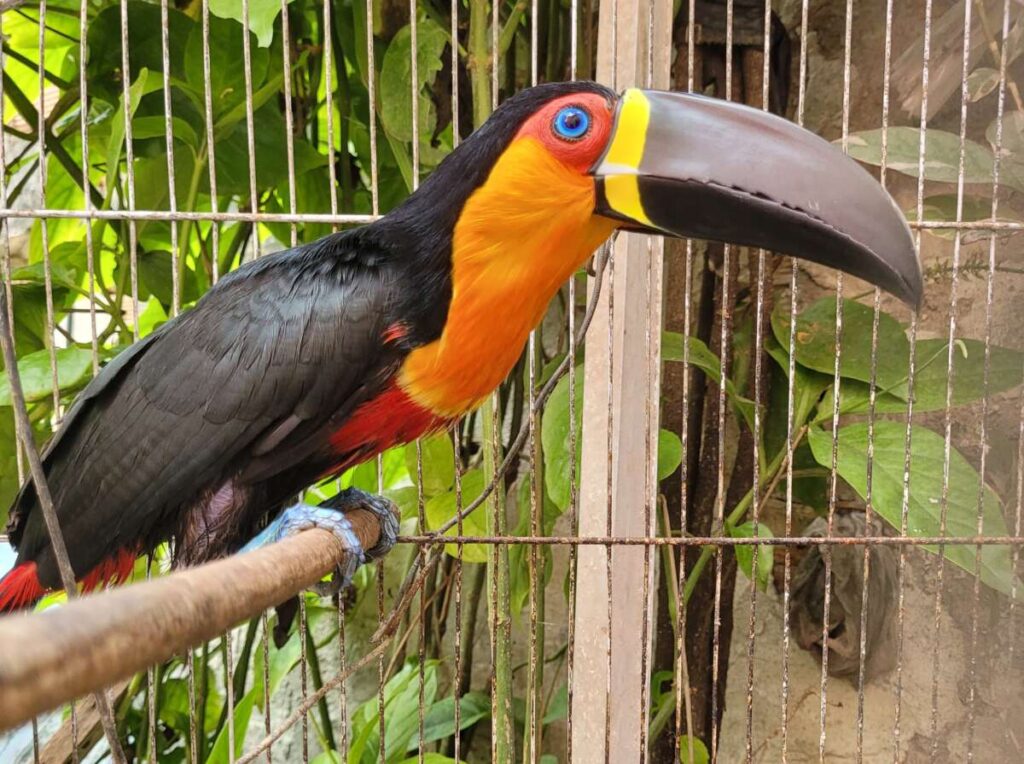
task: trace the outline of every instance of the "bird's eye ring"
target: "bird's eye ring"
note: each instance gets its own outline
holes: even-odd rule
[[[587,110],[579,106],[566,106],[558,111],[552,123],[552,130],[557,137],[565,141],[574,142],[583,139],[589,131],[591,124],[591,117]]]

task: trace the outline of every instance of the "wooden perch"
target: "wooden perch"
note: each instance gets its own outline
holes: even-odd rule
[[[259,550],[221,560],[156,579],[82,598],[40,613],[10,616],[0,619],[0,732],[21,725],[40,713],[116,683],[216,636],[313,585],[338,566],[347,552],[337,538],[327,530],[313,529]],[[367,510],[355,509],[346,513],[364,550],[376,546],[380,530],[377,517]]]

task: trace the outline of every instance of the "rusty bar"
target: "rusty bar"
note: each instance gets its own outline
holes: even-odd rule
[[[760,545],[786,547],[815,545],[820,546],[857,546],[866,544],[882,546],[933,546],[943,543],[947,545],[1024,546],[1024,535],[990,536],[910,536],[905,533],[894,536],[860,537],[833,537],[791,536],[755,539],[746,537],[708,536],[688,536],[684,537],[591,535],[583,536],[542,536],[454,535],[432,533],[420,535],[400,535],[397,543],[439,545],[456,543],[473,544],[528,544],[595,546],[639,546],[720,547]]]
[[[380,214],[281,213],[246,211],[209,212],[129,209],[125,210],[106,210],[100,209],[80,210],[42,207],[28,208],[12,208],[0,206],[0,218],[86,219],[95,220],[136,221],[144,220],[163,221],[268,222],[297,223],[358,224],[372,222],[379,218]],[[916,230],[950,230],[1016,233],[1024,230],[1024,222],[1008,220],[985,220],[959,222],[918,220],[907,221],[910,228]]]
[[[965,157],[968,103],[969,97],[968,78],[970,67],[972,2],[965,2],[964,9],[958,163],[956,201],[956,221],[960,222],[963,218],[965,175]],[[943,595],[945,583],[945,544],[940,542],[938,550],[937,584],[935,592],[934,607],[930,731],[931,745],[930,750],[933,760],[938,754],[938,705],[940,666],[940,633]],[[955,381],[954,352],[948,352],[946,390],[944,413],[944,447],[940,509],[940,536],[946,536],[949,502],[950,478],[950,466],[952,447],[952,418],[953,392]],[[959,272],[962,238],[961,230],[957,230],[954,241],[949,306],[948,339],[952,343],[955,339],[959,298]]]
[[[0,652],[0,729],[10,729],[47,710],[85,694],[100,690],[200,643],[310,587],[337,567],[347,552],[333,534],[316,528],[260,550],[78,600],[37,614],[9,616],[0,620],[0,641],[23,646],[16,652]],[[367,510],[357,509],[347,514],[364,549],[376,545],[380,531],[376,517]]]
[[[131,109],[131,87],[133,83],[129,59],[129,35],[128,0],[120,0],[120,31],[122,74],[122,90],[124,133],[125,172],[128,212],[135,210],[134,144]],[[130,273],[130,288],[132,308],[132,330],[134,339],[138,340],[139,292],[138,276],[137,229],[134,220],[115,214],[114,219],[127,220],[129,233],[128,246]]]

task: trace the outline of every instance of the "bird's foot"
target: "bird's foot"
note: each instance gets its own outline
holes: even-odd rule
[[[320,595],[332,595],[348,587],[360,564],[380,558],[392,548],[397,538],[399,527],[397,507],[389,500],[350,487],[318,506],[301,503],[287,508],[262,531],[242,548],[242,552],[251,551],[312,528],[320,528],[334,533],[348,552],[344,561],[335,572],[330,582],[318,584],[315,588]],[[380,531],[378,543],[369,550],[364,550],[345,513],[358,508],[370,511],[378,518]]]

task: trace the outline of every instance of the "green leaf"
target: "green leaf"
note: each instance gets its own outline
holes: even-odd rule
[[[681,764],[708,764],[710,757],[706,747],[702,741],[698,738],[687,735],[685,735],[680,738],[679,750],[680,748],[680,760]],[[690,750],[692,746],[693,756],[690,756]]]
[[[170,252],[157,250],[143,253],[137,260],[138,278],[141,286],[165,305],[171,305],[173,296],[173,257]],[[189,303],[199,298],[200,290],[196,272],[188,267],[179,271],[180,285],[180,295],[183,303]]]
[[[833,376],[813,370],[799,364],[793,364],[794,375],[791,382],[788,378],[790,370],[788,347],[783,347],[773,335],[767,335],[764,342],[764,349],[775,362],[782,374],[783,385],[772,385],[773,405],[769,408],[766,429],[773,435],[777,435],[776,443],[780,443],[785,436],[789,402],[788,385],[793,386],[793,426],[794,430],[800,427],[814,409],[824,392],[832,386],[834,380]],[[773,421],[773,416],[779,416],[778,420]],[[788,323],[789,317],[781,319]],[[772,436],[765,439],[771,441]]]
[[[940,523],[943,504],[944,439],[930,429],[914,426],[911,435],[912,439],[908,507],[908,535],[918,537],[940,536]],[[998,498],[987,486],[981,493],[978,473],[957,450],[950,448],[946,511],[947,536],[977,536],[978,498],[982,498],[983,536],[1008,536]],[[897,531],[901,527],[906,424],[883,420],[875,422],[872,497],[873,509]],[[868,433],[867,422],[843,426],[838,433],[837,472],[862,498],[866,498]],[[983,546],[981,554],[981,578],[984,583],[1004,593],[1009,593],[1014,582],[1009,550],[1005,547]],[[818,428],[810,428],[808,435],[814,457],[822,466],[831,467],[833,434]],[[975,546],[947,545],[944,550],[946,558],[972,574],[975,566]],[[937,552],[936,547],[928,546],[927,551]]]
[[[1014,155],[1020,158],[1024,158],[1024,111],[1015,110],[1003,113],[1003,127],[1001,139],[1001,152],[1004,156],[1009,155]],[[995,148],[998,126],[998,120],[993,120],[986,130],[986,140]]]
[[[273,40],[275,22],[281,11],[282,5],[281,0],[249,0],[248,6],[249,22],[249,29],[256,37],[259,46],[264,48],[269,47]],[[209,7],[212,14],[219,17],[243,22],[242,4],[241,0],[210,0]],[[240,68],[242,60],[236,60],[233,65]]]
[[[926,180],[957,183],[960,149],[960,138],[957,134],[933,129],[927,129],[925,153],[924,176]],[[889,127],[888,132],[887,155],[887,168],[916,178],[919,174],[920,130],[913,127]],[[964,150],[964,178],[967,183],[991,183],[993,170],[993,154],[987,147],[966,139]],[[860,161],[876,166],[881,164],[882,129],[874,129],[850,134],[848,143],[850,156]]]
[[[923,200],[922,219],[927,222],[957,222],[957,195],[954,193],[930,195]],[[959,219],[964,222],[991,221],[992,200],[988,197],[964,194]],[[962,243],[969,243],[988,239],[990,232],[982,230],[967,230],[960,233]],[[957,232],[951,228],[939,228],[937,229],[925,229],[931,235],[948,240],[954,240]],[[908,218],[916,217],[916,204],[904,210]],[[1007,221],[1012,219],[1001,216],[997,220]]]
[[[658,481],[664,480],[674,472],[681,464],[683,453],[683,447],[680,438],[674,433],[666,429],[659,429],[658,435],[657,472]]]
[[[122,97],[119,101],[119,109],[113,115],[110,128],[110,136],[106,156],[107,169],[106,180],[106,187],[110,193],[116,186],[121,156],[125,138],[125,114],[126,106]],[[142,68],[129,89],[129,100],[127,106],[128,117],[133,120],[146,87],[148,76],[147,68]]]
[[[431,497],[424,507],[428,528],[433,531],[455,516],[457,504],[455,490]],[[482,493],[485,486],[484,475],[480,469],[471,469],[464,474],[461,481],[462,497],[461,507],[466,507]],[[480,506],[463,519],[462,535],[473,536],[486,536],[486,507]],[[489,553],[486,546],[478,544],[464,544],[463,549],[463,561],[481,563],[488,559]],[[458,544],[446,544],[445,549],[447,554],[456,557],[458,552]],[[459,525],[455,525],[445,534],[450,536],[457,535]]]
[[[210,16],[210,89],[215,125],[223,114],[233,107],[244,103],[245,96],[244,68],[238,64],[243,61],[243,33],[240,21]],[[205,89],[203,59],[203,31],[201,25],[195,25],[188,39],[185,57],[185,80],[193,91],[205,101]],[[250,44],[250,54],[253,89],[259,89],[266,78],[270,53],[266,49]],[[275,2],[278,13],[281,6],[280,2]],[[257,42],[253,36],[251,42]]]
[[[562,511],[569,507],[570,499],[570,480],[571,464],[575,464],[575,484],[579,486],[582,445],[580,435],[583,406],[583,374],[581,366],[574,370],[575,378],[575,454],[572,453],[570,440],[569,401],[569,374],[558,381],[544,409],[541,425],[541,440],[544,458],[544,479],[546,492],[551,501]]]
[[[455,480],[455,456],[451,438],[447,433],[437,433],[419,440],[419,446],[422,457],[423,495],[428,498],[451,490]],[[408,473],[414,484],[417,482],[417,443],[410,443],[404,447],[404,459]]]
[[[921,413],[945,410],[949,374],[948,342],[941,339],[917,340],[914,392],[914,412]],[[953,355],[953,367],[952,406],[961,406],[980,400],[985,394],[984,342],[977,340],[957,339]],[[1024,353],[993,345],[990,348],[988,395],[994,395],[1014,388],[1024,382]],[[869,409],[869,384],[845,380],[841,388],[840,412],[844,414],[866,413]],[[908,392],[905,375],[892,394],[877,390],[875,410],[879,413],[906,413],[907,407],[906,396]],[[832,412],[831,392],[822,405],[822,410]]]
[[[380,112],[382,125],[389,135],[400,141],[408,142],[413,140],[411,79],[412,75],[411,42],[411,28],[407,25],[398,31],[392,39],[384,56],[380,77]],[[428,143],[433,131],[436,118],[433,101],[422,93],[423,86],[433,82],[442,67],[442,54],[447,43],[447,32],[430,18],[422,18],[417,25],[418,124],[420,140]]]
[[[95,16],[88,28],[88,60],[87,69],[90,100],[100,98],[111,104],[118,104],[122,93],[122,81],[121,10],[118,4],[105,4],[107,6]],[[129,70],[135,78],[143,68],[152,73],[163,73],[162,46],[162,15],[159,5],[137,0],[129,0],[128,7],[129,47]],[[172,7],[168,11],[169,64],[172,76],[180,77],[183,73],[186,44],[195,24],[187,15]],[[153,78],[159,88],[160,76]],[[123,115],[115,115],[115,119],[123,119]]]
[[[52,395],[53,385],[49,350],[41,350],[21,357],[18,361],[18,369],[26,402],[30,403],[48,399]],[[56,350],[57,373],[59,389],[63,392],[79,387],[90,378],[92,363],[91,351],[74,346]],[[1,374],[0,379],[0,407],[12,406],[10,386],[6,374]]]
[[[1000,184],[1011,186],[1019,191],[1024,191],[1024,112],[1016,110],[1004,113],[1000,150]],[[991,122],[986,131],[986,138],[994,150],[996,145],[998,118]],[[1024,23],[1017,26],[1024,27]]]
[[[831,376],[834,372],[836,353],[836,298],[826,297],[817,301],[798,315],[796,324],[795,349],[797,362],[805,367]],[[840,376],[868,382],[871,378],[873,309],[852,300],[843,300]],[[876,382],[882,388],[896,387],[906,376],[906,366],[909,355],[909,344],[902,326],[889,314],[882,312],[879,317]],[[790,319],[788,314],[776,312],[772,316],[773,332],[781,348],[789,348]]]
[[[547,709],[542,721],[545,726],[568,717],[568,697],[566,684],[561,684],[552,696],[547,707]]]
[[[993,91],[998,85],[1000,77],[998,70],[986,67],[980,67],[971,72],[968,78],[967,83],[970,102],[975,102],[980,100]]]
[[[258,190],[288,184],[287,143],[287,132],[284,118],[275,104],[266,104],[254,114],[255,125],[254,146],[256,161],[256,181]],[[225,138],[216,142],[216,164],[218,191],[222,193],[249,195],[249,162],[246,130],[240,125]],[[325,163],[327,158],[318,153],[306,139],[293,137],[296,176]]]
[[[432,704],[425,714],[423,743],[426,744],[451,737],[455,734],[455,720],[454,716],[455,702],[454,696],[449,696]],[[490,717],[491,709],[489,695],[482,692],[470,692],[460,697],[460,730],[467,729],[481,720]],[[417,750],[420,746],[418,731],[410,740],[406,750],[411,751]]]
[[[6,527],[8,510],[19,488],[17,464],[17,444],[13,414],[13,409],[9,407],[0,407],[0,527]]]
[[[164,139],[166,124],[163,116],[136,116],[132,122],[132,131],[133,139],[138,140],[153,138]],[[172,133],[174,138],[193,148],[197,148],[200,143],[195,131],[190,124],[180,117],[172,116]]]
[[[425,752],[422,757],[418,756],[409,757],[402,760],[400,764],[432,764],[461,764],[458,760],[449,757],[439,753],[433,752]]]
[[[417,733],[419,723],[417,710],[419,706],[420,686],[420,672],[416,661],[410,660],[386,683],[384,690],[384,712],[385,750],[389,752],[405,753],[410,739]],[[362,704],[353,715],[352,726],[356,740],[349,752],[349,762],[377,762],[380,745],[380,709],[378,696],[374,695],[371,699]],[[437,673],[438,661],[430,660],[423,664],[423,703],[428,707],[433,704],[437,693]]]
[[[683,334],[667,331],[662,331],[662,357],[664,361],[683,362],[685,357],[690,364],[702,370],[711,380],[720,385],[722,376],[719,358],[699,338],[687,337],[685,344]],[[754,402],[740,395],[732,380],[727,378],[725,382],[725,389],[733,404],[744,419],[749,427],[753,428]],[[686,345],[690,346],[688,358],[684,354],[686,350]]]
[[[756,584],[761,591],[766,591],[773,571],[774,557],[773,547],[769,545],[758,545]],[[763,521],[759,521],[756,535],[753,522],[749,521],[727,529],[730,536],[736,538],[762,538],[767,539],[774,538],[771,530]],[[753,554],[754,547],[749,545],[736,545],[734,549],[738,566],[748,579],[754,580],[753,567]]]

